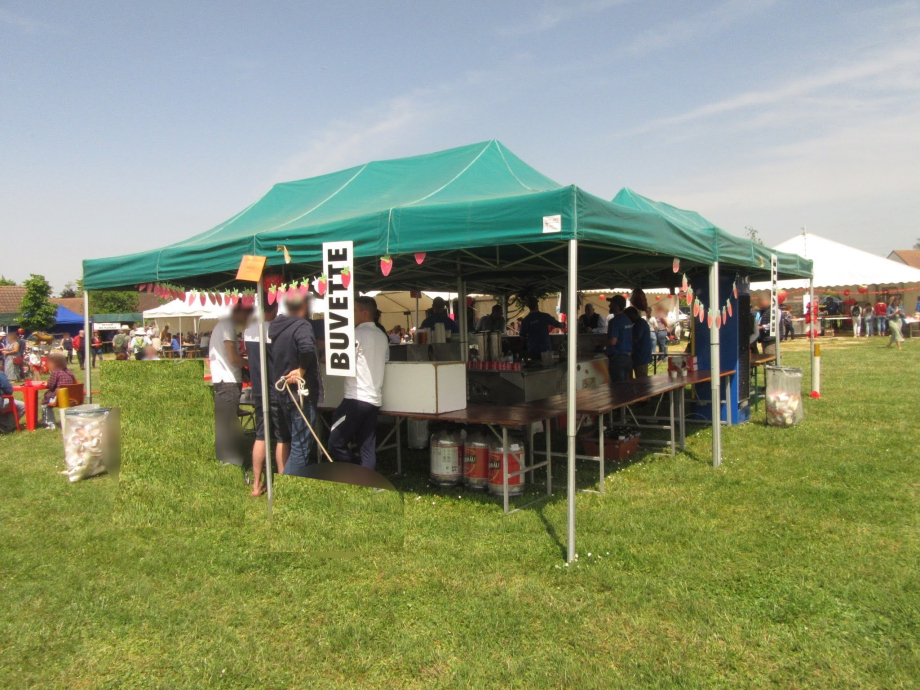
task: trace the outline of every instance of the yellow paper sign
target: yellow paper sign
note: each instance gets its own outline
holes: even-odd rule
[[[240,264],[236,278],[238,280],[252,282],[259,282],[267,260],[265,256],[248,255],[244,255]]]

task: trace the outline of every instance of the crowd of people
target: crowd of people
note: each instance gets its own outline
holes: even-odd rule
[[[305,477],[313,448],[318,406],[325,399],[318,361],[323,352],[322,331],[310,317],[310,299],[298,296],[287,296],[284,304],[285,314],[280,313],[278,302],[262,304],[267,333],[266,351],[270,436],[275,445],[275,465],[284,475]],[[237,305],[228,317],[219,321],[211,333],[209,353],[214,396],[216,457],[223,465],[245,466],[238,415],[245,371],[250,382],[255,416],[256,440],[252,450],[253,483],[252,496],[264,493],[264,478],[267,453],[263,404],[259,322],[253,319],[253,309]],[[354,306],[356,375],[345,379],[344,398],[332,415],[327,450],[333,460],[355,463],[374,470],[376,464],[376,422],[382,401],[385,364],[389,357],[389,336],[380,323],[380,313],[373,297],[356,297]]]
[[[69,367],[68,351],[61,349],[46,352],[41,348],[33,348],[42,351],[41,357],[34,351],[27,357],[19,356],[27,350],[20,333],[13,331],[9,333],[0,333],[2,351],[4,360],[3,369],[0,373],[0,393],[4,396],[12,396],[14,392],[13,385],[31,377],[35,381],[41,380],[42,373],[49,373],[41,401],[41,423],[48,428],[57,428],[54,410],[61,387],[78,383],[76,377]],[[6,432],[15,429],[17,419],[21,420],[25,412],[25,405],[21,400],[4,397],[0,409],[5,412],[13,407],[16,420],[10,419],[10,415],[3,415],[0,425],[0,431]]]
[[[889,302],[879,301],[874,304],[866,302],[861,305],[858,303],[851,305],[849,313],[852,320],[854,336],[859,337],[885,336],[887,334],[889,338],[888,348],[895,344],[901,350],[901,344],[904,340],[904,329],[907,317],[900,296],[894,296]],[[920,300],[919,298],[914,313],[920,313]]]

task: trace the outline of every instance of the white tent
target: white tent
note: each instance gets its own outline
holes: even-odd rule
[[[920,285],[920,270],[907,265],[836,242],[811,233],[804,232],[774,247],[780,251],[794,253],[814,262],[814,288],[853,288],[862,285],[878,288],[905,288]],[[787,289],[808,288],[808,280],[788,280],[779,282],[780,286]],[[751,283],[751,290],[770,290],[770,282]]]
[[[191,305],[187,304],[185,300],[177,299],[156,308],[144,311],[143,316],[145,322],[154,321],[158,330],[162,329],[168,322],[174,332],[184,332],[191,325],[196,332],[201,330],[206,331],[211,330],[218,319],[229,313],[229,308],[221,305],[215,305],[207,301],[203,306],[197,300]]]

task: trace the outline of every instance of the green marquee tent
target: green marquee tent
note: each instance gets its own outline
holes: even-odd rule
[[[220,288],[231,285],[243,254],[266,255],[269,266],[298,278],[317,274],[322,242],[349,240],[354,242],[353,278],[359,291],[412,289],[507,292],[531,285],[566,289],[567,313],[577,312],[577,291],[619,284],[640,287],[676,287],[680,278],[672,269],[672,258],[680,259],[682,272],[708,272],[710,290],[717,290],[720,271],[731,271],[758,279],[767,279],[771,263],[754,243],[727,235],[700,216],[628,193],[618,201],[603,200],[573,185],[561,186],[524,162],[495,140],[420,156],[376,162],[314,178],[275,185],[265,196],[211,230],[162,248],[121,257],[84,261],[84,285],[87,290],[112,289],[150,282],[170,282],[189,288]],[[567,548],[569,561],[575,554],[576,334],[573,328],[568,334],[567,383]],[[810,278],[812,263],[794,255],[782,255],[779,266],[782,278]],[[712,403],[718,409],[720,389],[718,326],[711,327]],[[713,463],[721,461],[721,427],[718,415],[713,415]],[[395,261],[389,276],[383,276],[378,259],[387,254]],[[465,309],[460,312],[461,338],[465,338]],[[427,254],[420,263],[413,254]]]
[[[699,216],[699,227],[682,216],[670,216],[639,204],[605,201],[573,185],[561,186],[522,161],[499,142],[494,140],[425,155],[375,162],[318,177],[275,185],[266,195],[218,226],[180,242],[138,254],[84,261],[84,282],[88,290],[119,288],[146,282],[173,282],[189,287],[219,287],[231,283],[243,254],[267,255],[269,265],[284,265],[284,246],[293,262],[308,271],[318,264],[321,242],[348,238],[355,242],[356,278],[363,290],[422,286],[431,289],[452,287],[458,266],[472,288],[495,290],[502,283],[521,286],[538,276],[551,281],[565,277],[565,240],[579,239],[586,252],[615,249],[600,262],[587,262],[581,269],[582,288],[603,287],[623,279],[646,287],[661,284],[662,269],[673,255],[690,265],[708,266],[714,261],[763,275],[762,259],[753,243],[721,232]],[[808,277],[811,263],[790,255],[780,263],[785,277]],[[386,279],[377,269],[377,259],[385,254],[394,257],[395,269]],[[415,252],[440,253],[422,269],[411,257]]]

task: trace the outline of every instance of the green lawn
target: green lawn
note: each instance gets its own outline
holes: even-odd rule
[[[710,434],[699,428],[677,458],[649,455],[607,477],[607,495],[580,494],[577,502],[578,564],[564,566],[565,507],[562,462],[553,467],[558,486],[554,499],[505,517],[496,500],[426,487],[424,454],[406,460],[416,476],[395,482],[401,491],[377,494],[330,484],[278,480],[275,521],[268,526],[264,499],[249,499],[233,468],[214,475],[221,507],[197,526],[169,516],[129,520],[124,495],[109,476],[70,485],[58,472],[63,466],[59,431],[0,437],[0,688],[501,688],[770,687],[795,688],[903,688],[920,686],[920,342],[907,341],[904,351],[887,350],[882,339],[825,343],[823,400],[807,402],[805,423],[794,429],[769,429],[759,421],[724,431],[725,463],[719,471],[709,467]],[[807,365],[802,343],[788,347],[787,364]],[[169,394],[146,392],[151,411],[169,405]],[[579,467],[581,485],[596,483],[595,464]],[[341,546],[343,558],[323,556]]]

